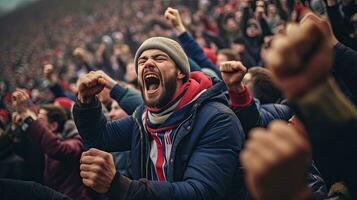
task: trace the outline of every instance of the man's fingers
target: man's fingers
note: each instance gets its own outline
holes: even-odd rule
[[[80,170],[83,171],[88,171],[97,172],[97,173],[99,172],[101,168],[97,165],[89,164],[80,164]]]
[[[167,8],[168,13],[172,14],[173,15],[177,16],[178,12],[179,14],[178,10],[170,7]]]
[[[87,186],[88,187],[92,188],[93,189],[92,187],[94,186],[94,181],[90,179],[82,179],[83,184]]]
[[[29,100],[29,96],[25,90],[20,89],[16,89],[16,91],[12,93],[13,106],[16,106],[14,107],[21,105],[25,103]]]
[[[86,155],[88,156],[82,156],[80,162],[82,164],[101,164],[105,162],[104,158],[103,158],[99,156],[92,156]]]
[[[256,151],[254,151],[250,149],[245,149],[241,152],[240,157],[241,162],[242,160],[242,164],[245,169],[247,173],[260,174],[265,170],[264,167],[265,169],[264,163],[260,156],[260,153]]]
[[[83,153],[82,152],[81,162],[82,164],[86,164],[99,163],[106,162],[110,160],[112,160],[112,156],[110,153],[93,148],[91,148],[91,149]]]
[[[310,21],[316,23],[321,23],[322,21],[322,20],[310,11],[309,13],[308,11],[300,21],[300,24],[305,24],[305,23]]]
[[[270,123],[268,127],[273,133],[275,135],[283,140],[291,146],[298,149],[302,151],[307,151],[310,147],[309,148],[309,143],[305,137],[304,136],[304,135],[298,133],[296,129],[292,126],[289,126],[286,122],[280,121],[272,121],[274,122]]]
[[[237,61],[226,61],[228,62],[223,62],[220,66],[220,71],[223,72],[235,72],[240,71],[244,73],[247,71],[247,70],[241,62]]]
[[[299,29],[299,25],[296,23],[289,23],[288,25],[287,23],[286,30],[286,35],[292,35],[297,33]]]
[[[95,72],[93,71],[91,72],[81,77],[80,76],[79,88],[80,90],[86,88],[91,88],[95,87],[99,85],[98,79],[100,78],[104,78],[105,76],[99,72]]]
[[[97,178],[98,176],[97,174],[91,171],[80,171],[80,176],[84,179],[89,179],[93,180]]]

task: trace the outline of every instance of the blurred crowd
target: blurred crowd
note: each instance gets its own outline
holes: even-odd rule
[[[181,45],[188,57],[191,71],[202,71],[213,79],[224,80],[228,97],[232,99],[231,90],[232,80],[224,73],[231,73],[233,68],[242,73],[234,79],[250,91],[248,97],[234,106],[241,109],[232,108],[241,122],[246,137],[251,139],[246,142],[240,158],[243,166],[246,170],[246,186],[251,194],[246,198],[263,199],[288,199],[289,195],[271,195],[269,191],[283,189],[298,199],[353,199],[356,194],[356,159],[351,155],[356,149],[353,144],[356,135],[357,113],[356,109],[357,97],[357,2],[353,0],[199,0],[152,0],[148,1],[110,0],[64,0],[60,1],[38,1],[1,19],[0,46],[0,178],[31,181],[47,186],[74,199],[107,199],[97,193],[105,193],[85,182],[80,167],[81,157],[101,154],[87,150],[86,138],[82,139],[74,121],[72,110],[80,90],[78,81],[81,76],[94,72],[105,78],[105,87],[97,96],[102,104],[105,117],[110,121],[122,119],[133,114],[136,107],[142,103],[134,56],[141,44],[150,37],[161,36],[174,39]],[[276,166],[265,170],[249,168],[250,163],[273,164],[275,160],[251,160],[255,156],[259,157],[268,142],[279,152],[280,142],[287,142],[297,148],[287,149],[293,153],[278,157]],[[132,177],[132,162],[129,151],[111,153],[116,170],[125,176]],[[242,109],[253,103],[257,104],[258,113],[269,112],[268,117],[259,118],[259,126],[247,116],[248,111]],[[290,170],[298,175],[308,172],[308,178],[300,183],[308,185],[308,191],[289,189],[289,183],[294,184],[300,178],[290,174]],[[271,121],[277,119],[288,121],[298,127],[298,132],[278,122],[265,129]],[[303,24],[305,18],[314,22],[320,30],[296,27],[298,23]],[[259,132],[276,138],[277,143],[259,136]],[[279,139],[279,133],[284,130],[290,138]],[[275,181],[287,182],[287,186],[271,184]],[[241,63],[228,64],[232,69],[225,68],[228,60]],[[42,123],[29,126],[33,119]],[[292,177],[291,180],[279,179],[283,173],[285,177]],[[306,17],[307,10],[312,11],[312,17]],[[321,66],[314,70],[310,65]],[[252,127],[262,127],[251,132]],[[346,132],[343,136],[338,135],[340,131]],[[320,94],[318,98],[309,93]],[[294,166],[301,167],[301,171],[296,170]]]

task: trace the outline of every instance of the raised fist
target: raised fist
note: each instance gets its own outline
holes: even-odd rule
[[[166,9],[164,16],[166,21],[174,28],[178,35],[179,35],[185,32],[186,30],[182,22],[182,20],[179,11],[176,9],[174,9],[170,7]]]
[[[111,154],[97,149],[92,148],[84,153],[83,151],[81,158],[80,163],[80,175],[84,184],[99,193],[106,193],[109,189],[111,185],[113,179],[116,173],[116,169],[115,167],[113,158]]]
[[[291,25],[287,28],[286,35],[279,35],[275,37],[270,48],[267,52],[265,59],[266,66],[271,69],[274,75],[274,81],[282,90],[289,99],[293,99],[302,95],[325,80],[329,73],[332,63],[333,52],[332,50],[333,46],[336,42],[331,35],[328,22],[319,18],[311,13],[305,16],[301,21],[300,25]]]
[[[241,62],[237,61],[229,61],[221,63],[220,68],[221,73],[224,81],[228,88],[228,89],[238,93],[242,92],[244,89],[244,85],[242,82],[243,79],[245,74],[247,73],[247,69],[246,68]]]
[[[258,200],[293,199],[306,199],[310,192],[307,186],[306,174],[311,163],[311,148],[306,136],[293,127],[285,122],[279,121],[275,121],[270,123],[267,129],[260,128],[254,129],[249,133],[250,137],[246,143],[244,148],[240,155],[240,159],[245,171],[245,178],[248,189],[254,198]]]
[[[35,119],[36,119],[36,117],[35,113],[30,110],[29,104],[30,98],[26,91],[23,89],[16,89],[16,91],[12,93],[12,106],[14,109],[16,114],[13,114],[13,120],[15,120],[17,124],[18,123],[25,119],[26,117],[30,116]]]
[[[78,98],[81,103],[87,102],[87,100],[93,99],[94,96],[99,93],[103,90],[107,83],[107,81],[103,78],[103,74],[98,72],[92,71],[91,72],[80,77],[78,83]]]
[[[118,82],[113,79],[107,74],[103,71],[102,70],[99,70],[95,72],[99,74],[100,74],[103,80],[103,82],[106,88],[108,88],[110,90],[114,87],[115,83],[116,85],[117,83]]]
[[[27,93],[24,89],[16,89],[16,91],[12,93],[12,105],[13,107],[17,113],[21,113],[25,112],[28,108],[29,103],[29,99],[30,99],[28,94]]]

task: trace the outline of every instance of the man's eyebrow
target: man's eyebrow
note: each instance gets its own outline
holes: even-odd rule
[[[143,59],[148,59],[147,56],[140,56],[138,59],[138,60]]]

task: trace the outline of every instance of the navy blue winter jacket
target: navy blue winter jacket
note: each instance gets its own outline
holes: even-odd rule
[[[245,139],[241,125],[236,116],[227,105],[227,101],[222,91],[222,82],[216,84],[201,95],[195,102],[190,116],[178,126],[169,161],[168,182],[148,181],[149,148],[151,139],[142,124],[142,115],[145,109],[144,105],[140,106],[131,116],[114,122],[108,122],[102,113],[99,101],[94,104],[80,107],[76,104],[73,110],[74,118],[79,132],[87,145],[107,151],[122,151],[131,150],[133,181],[118,175],[112,183],[110,196],[117,199],[218,199],[244,199],[246,192],[244,187],[242,174],[238,156]]]
[[[178,36],[178,37],[180,45],[181,45],[188,57],[195,61],[201,68],[206,68],[214,72],[217,76],[217,77],[221,78],[221,74],[217,66],[211,62],[204,52],[203,50],[191,35],[190,35],[187,31]]]

